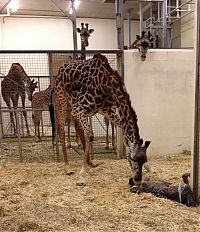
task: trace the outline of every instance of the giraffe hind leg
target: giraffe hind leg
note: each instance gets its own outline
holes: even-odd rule
[[[109,121],[105,116],[104,119],[106,126],[106,144],[105,149],[109,149]]]
[[[112,146],[113,150],[116,150],[115,137],[115,126],[111,121],[112,133]]]
[[[79,124],[81,129],[83,130],[85,139],[85,152],[83,160],[83,162],[81,170],[79,174],[79,178],[76,184],[79,186],[83,186],[86,185],[86,168],[87,164],[93,167],[94,167],[98,166],[94,164],[91,158],[90,149],[91,151],[91,142],[93,141],[93,137],[94,137],[92,129],[88,124],[88,122],[87,115],[86,115],[82,106],[76,106],[72,111],[72,116],[77,120]]]

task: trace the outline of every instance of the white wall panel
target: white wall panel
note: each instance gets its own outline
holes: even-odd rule
[[[193,132],[194,104],[194,50],[165,50],[158,49],[154,50],[149,50],[146,61],[141,61],[137,50],[130,50],[125,52],[125,83],[132,101],[132,105],[135,109],[137,114],[141,137],[146,140],[151,140],[152,142],[149,152],[152,154],[166,154],[180,152],[186,149],[191,149]]]
[[[17,49],[21,50],[25,49],[38,50],[55,50],[64,49],[69,50],[73,49],[73,42],[72,25],[71,21],[66,19],[44,18],[4,18],[4,22],[1,23],[2,31],[2,41],[0,40],[1,49]],[[117,41],[116,24],[115,20],[103,19],[77,19],[77,27],[80,27],[81,22],[89,23],[89,27],[95,29],[94,33],[91,36],[89,41],[90,43],[88,49],[117,49]],[[135,40],[135,36],[139,31],[139,22],[134,21],[132,24],[132,39]],[[125,45],[129,44],[128,43],[128,36],[127,21],[125,21]],[[81,49],[80,44],[80,39],[79,34],[77,34],[78,42],[78,49]]]

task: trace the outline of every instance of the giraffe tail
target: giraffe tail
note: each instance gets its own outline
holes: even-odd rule
[[[55,119],[54,112],[54,108],[53,104],[50,104],[49,107],[50,118],[52,129],[52,142],[54,145],[55,137]]]
[[[52,142],[54,148],[55,134],[55,113],[54,106],[52,100],[53,90],[51,93],[51,103],[49,104],[49,108],[50,118],[52,129]]]

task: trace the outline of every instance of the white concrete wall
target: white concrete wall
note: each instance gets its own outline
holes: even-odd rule
[[[181,48],[188,47],[192,47],[195,45],[193,44],[194,38],[194,30],[195,20],[194,22],[195,16],[195,11],[186,16],[181,18]],[[196,10],[196,4],[190,4],[191,10]],[[186,4],[181,10],[188,9],[188,5]],[[188,0],[182,0],[182,4],[186,2]]]
[[[132,105],[136,111],[138,116],[138,121],[140,130],[140,134],[143,139],[152,141],[149,152],[151,154],[169,154],[183,151],[185,149],[191,149],[193,132],[194,104],[194,50],[161,50],[157,49],[149,51],[145,62],[141,62],[138,52],[135,50],[130,50],[125,52],[125,83],[132,101]]]
[[[11,18],[7,17],[1,23],[2,33],[1,31],[2,41],[0,39],[0,49],[14,49],[21,50],[25,49],[32,50],[55,50],[64,49],[69,50],[73,49],[73,42],[72,25],[71,21],[66,19],[44,18]],[[95,29],[94,33],[90,36],[90,44],[88,49],[117,49],[117,41],[116,22],[115,20],[101,19],[77,19],[77,27],[80,27],[81,22],[89,23],[89,27]],[[139,31],[139,22],[132,21],[132,39],[135,40],[136,35]],[[125,45],[128,45],[128,35],[127,20],[124,24],[125,32]],[[80,39],[79,34],[77,34],[78,48],[81,49],[80,44]]]

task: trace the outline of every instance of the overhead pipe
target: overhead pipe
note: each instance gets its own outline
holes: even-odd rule
[[[143,11],[142,7],[143,7],[142,1],[140,1],[139,4],[139,9],[140,23],[140,35],[142,35],[143,27]]]
[[[116,20],[117,36],[118,48],[122,50],[123,50],[124,44],[124,35],[123,18],[123,0],[115,0],[116,16]]]
[[[200,39],[200,0],[197,0],[196,19],[197,23],[196,36],[196,69],[195,88],[195,108],[194,127],[194,143],[193,148],[192,167],[192,184],[194,196],[196,201],[198,201],[200,196],[200,187],[199,183],[200,171],[199,165],[200,165],[199,161],[200,159],[200,143],[199,145],[200,140],[199,136],[200,136],[200,90],[200,49],[199,45]]]
[[[4,17],[8,16],[8,18],[11,14],[10,13],[10,9],[7,5],[7,14],[0,14],[0,17]]]
[[[162,48],[167,48],[167,0],[163,0],[162,7],[162,28],[163,26],[162,35]]]
[[[77,46],[78,48],[77,43],[77,31],[76,27],[77,29],[76,24],[76,13],[75,4],[75,0],[71,0],[72,8],[72,18],[73,32],[73,38],[74,50],[77,50]]]
[[[132,9],[128,9],[127,12],[128,26],[128,46],[130,49],[131,43],[132,45],[131,31],[131,13],[133,9],[131,8]]]
[[[1,16],[1,12],[7,7],[7,11],[8,10],[8,6],[11,1],[12,0],[7,0],[9,1],[5,4],[4,5],[0,10],[0,14]]]

